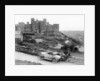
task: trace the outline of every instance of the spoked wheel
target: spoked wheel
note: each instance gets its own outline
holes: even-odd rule
[[[53,58],[52,61],[53,63],[57,63],[59,61],[55,58]]]

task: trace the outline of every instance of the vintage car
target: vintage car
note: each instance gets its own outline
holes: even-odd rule
[[[62,52],[58,53],[60,52],[50,52],[46,51],[48,52],[42,52],[39,54],[40,58],[40,59],[49,60],[55,63],[57,63],[59,61],[63,61],[67,60],[67,56]]]
[[[50,60],[55,63],[59,61],[61,59],[61,55],[60,57],[59,52],[58,54],[54,54],[51,52],[41,52],[39,56],[40,56],[41,59]]]

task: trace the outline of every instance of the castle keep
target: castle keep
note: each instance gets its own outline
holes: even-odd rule
[[[37,20],[36,20],[33,18],[31,18],[31,23],[27,22],[26,24],[22,22],[21,22],[16,25],[15,26],[15,41],[16,45],[18,43],[22,43],[20,42],[25,43],[25,42],[27,43],[31,43],[31,45],[34,44],[34,47],[46,49],[48,48],[49,50],[49,48],[52,49],[59,49],[64,45],[65,47],[69,47],[71,51],[72,50],[77,49],[76,46],[81,44],[79,41],[75,40],[72,38],[65,35],[61,32],[59,30],[59,24],[50,24],[49,21],[48,23],[46,19],[41,20],[43,21]]]
[[[49,21],[48,23],[46,19],[43,19],[43,21],[36,20],[33,18],[31,18],[31,23],[30,25],[28,21],[27,24],[26,24],[22,22],[21,22],[16,25],[15,24],[15,29],[16,31],[25,32],[39,33],[50,32],[54,32],[59,31],[59,24],[52,24],[54,25],[50,24],[49,25]]]

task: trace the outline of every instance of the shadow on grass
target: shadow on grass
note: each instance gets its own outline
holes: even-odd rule
[[[25,60],[26,61],[19,60],[15,60],[15,65],[43,65],[40,63],[27,61]]]

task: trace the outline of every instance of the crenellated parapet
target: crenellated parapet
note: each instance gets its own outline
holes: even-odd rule
[[[50,32],[48,31],[53,32],[59,31],[59,24],[52,24],[54,25],[50,24],[49,25],[49,21],[48,23],[46,19],[43,19],[43,21],[37,20],[36,20],[33,18],[31,18],[31,22],[30,25],[28,21],[27,24],[26,24],[22,22],[18,23],[20,24],[15,25],[15,27],[16,31],[27,32],[41,33],[45,32],[47,32],[45,31]]]

